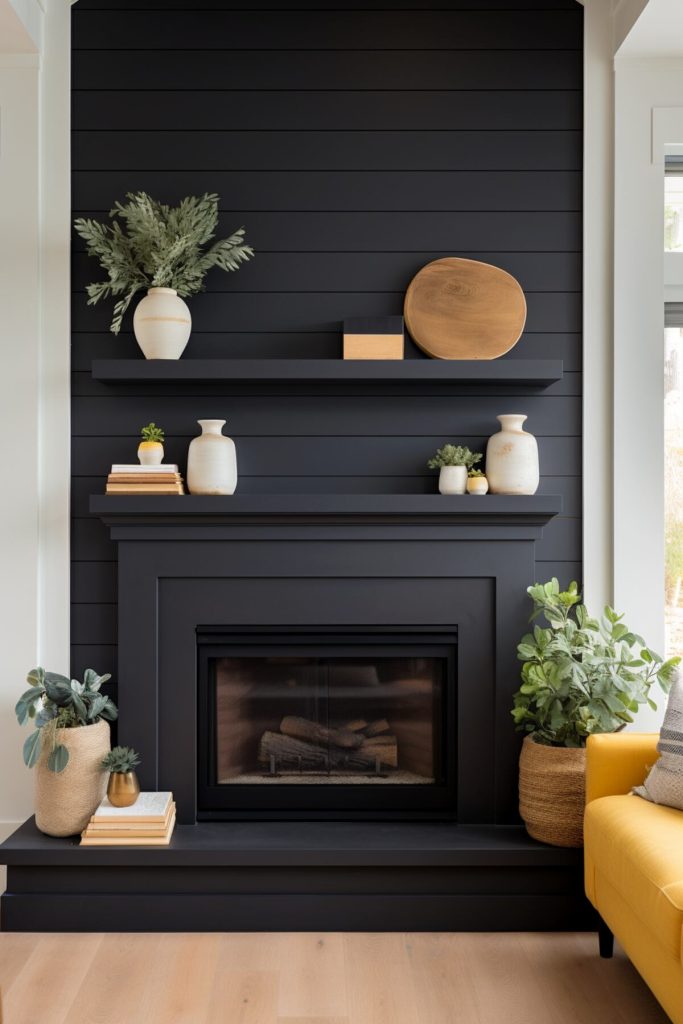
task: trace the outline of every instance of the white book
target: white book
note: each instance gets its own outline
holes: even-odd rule
[[[91,818],[91,823],[126,820],[143,822],[164,821],[172,798],[172,793],[168,791],[160,792],[141,792],[136,802],[132,806],[122,807],[113,806],[106,796]]]
[[[178,464],[172,464],[145,465],[137,464],[112,464],[111,473],[124,473],[129,474],[140,473],[144,474],[165,473],[178,473]]]

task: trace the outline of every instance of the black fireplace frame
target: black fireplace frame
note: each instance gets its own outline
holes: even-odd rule
[[[422,627],[362,626],[351,629],[326,626],[300,630],[284,627],[263,629],[197,628],[197,688],[198,704],[197,727],[197,821],[242,820],[391,820],[396,821],[429,820],[457,821],[457,627],[438,629]],[[280,785],[222,785],[214,783],[216,772],[216,717],[211,667],[214,659],[223,656],[257,656],[265,654],[358,655],[371,652],[384,656],[412,656],[439,657],[446,663],[446,676],[434,722],[441,736],[436,750],[442,752],[438,781],[430,785],[364,786],[336,783],[323,786]]]

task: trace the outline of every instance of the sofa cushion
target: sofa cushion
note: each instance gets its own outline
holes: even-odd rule
[[[637,795],[653,802],[683,810],[683,676],[679,675],[671,689],[657,748],[661,756],[651,769],[642,786],[635,787],[634,791]]]
[[[632,795],[603,797],[592,802],[586,807],[585,826],[585,843],[588,869],[594,868],[594,877],[588,887],[596,906],[600,911],[600,876],[606,877],[640,919],[675,957],[681,958],[681,935],[683,927],[683,811],[650,803]]]

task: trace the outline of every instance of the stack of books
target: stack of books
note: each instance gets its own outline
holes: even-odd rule
[[[178,471],[178,466],[174,464],[163,464],[148,466],[136,464],[127,465],[123,464],[114,464],[107,479],[106,494],[149,494],[180,495],[184,494],[183,480]]]
[[[175,803],[170,792],[142,792],[134,805],[127,807],[116,807],[105,798],[92,816],[81,836],[81,846],[161,846],[168,845],[175,825]]]

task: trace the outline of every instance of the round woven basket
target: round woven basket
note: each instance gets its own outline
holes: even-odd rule
[[[533,838],[551,845],[566,847],[583,847],[583,819],[585,803],[585,748],[550,747],[536,742],[528,735],[522,746],[519,767],[519,810],[528,832]]]
[[[65,769],[59,774],[47,768],[48,750],[43,750],[35,767],[35,811],[37,827],[46,834],[52,836],[70,836],[81,832],[105,795],[109,775],[101,768],[101,762],[110,749],[110,729],[107,721],[101,720],[93,725],[57,730],[57,742],[62,744],[69,750],[69,760]]]

